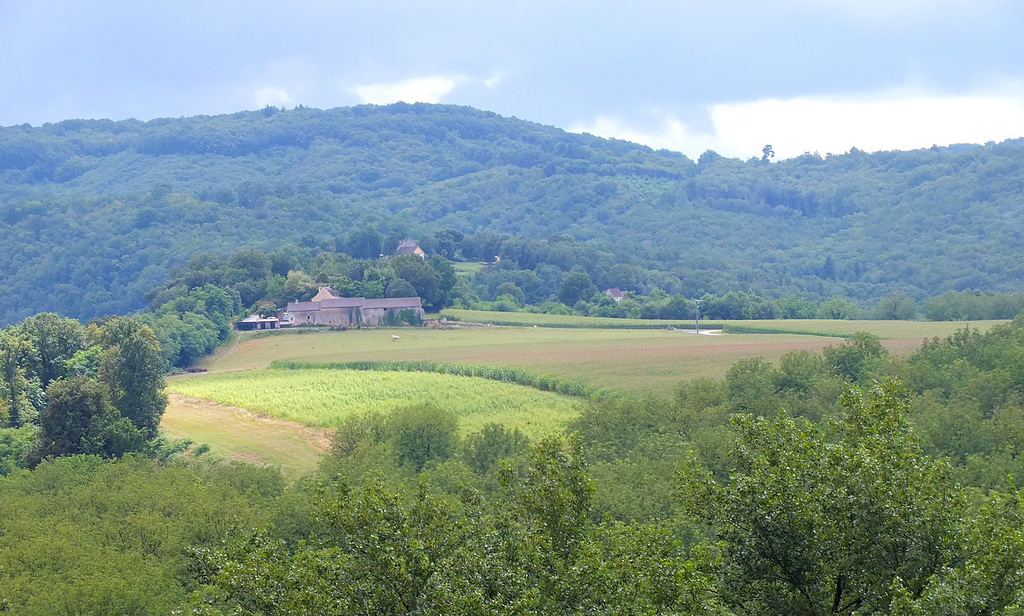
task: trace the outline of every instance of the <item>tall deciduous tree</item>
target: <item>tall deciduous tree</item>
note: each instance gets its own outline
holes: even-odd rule
[[[398,410],[390,417],[387,428],[390,439],[395,445],[402,463],[413,465],[419,472],[428,461],[448,458],[454,454],[458,443],[457,428],[457,418],[450,412],[435,406],[423,404]]]
[[[18,327],[33,348],[28,358],[28,369],[38,381],[43,389],[47,388],[52,381],[65,376],[65,364],[75,353],[85,348],[85,329],[78,321],[68,318],[63,318],[53,312],[43,312],[25,319]]]
[[[442,290],[440,284],[441,277],[435,268],[419,257],[414,255],[399,255],[390,260],[391,269],[397,277],[405,280],[413,286],[425,305],[433,307],[438,305],[442,299]]]
[[[2,405],[6,408],[7,422],[11,427],[19,427],[27,421],[34,410],[29,401],[27,394],[29,385],[24,366],[32,352],[32,346],[22,333],[13,328],[0,333],[0,395],[3,401]]]
[[[560,301],[568,306],[572,306],[579,301],[584,301],[588,300],[597,292],[597,288],[592,282],[588,274],[581,271],[575,271],[569,273],[562,282],[558,295]]]
[[[103,385],[89,378],[80,376],[53,382],[47,390],[48,405],[40,416],[41,436],[40,454],[44,457],[83,454],[97,454],[109,457],[119,457],[125,453],[142,449],[146,441],[144,432],[118,413],[111,404],[108,393]]]
[[[167,403],[167,395],[162,391],[164,384],[164,364],[158,343],[152,330],[137,319],[130,317],[114,317],[100,328],[99,337],[104,349],[100,362],[98,378],[107,386],[114,407],[137,427],[143,430],[149,439],[155,437],[160,420]]]

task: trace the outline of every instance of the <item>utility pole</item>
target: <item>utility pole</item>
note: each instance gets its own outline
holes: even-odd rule
[[[698,335],[700,333],[699,328],[699,300],[695,300],[695,330]]]

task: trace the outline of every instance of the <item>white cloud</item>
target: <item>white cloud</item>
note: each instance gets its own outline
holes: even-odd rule
[[[653,132],[634,130],[622,119],[600,117],[590,125],[573,127],[574,131],[630,140],[657,148],[668,148],[695,157],[707,149],[712,149],[724,155],[745,158],[759,155],[764,144],[772,144],[779,158],[796,156],[806,152],[843,153],[854,147],[867,151],[912,149],[957,143],[980,143],[1024,136],[1024,94],[1018,89],[1004,89],[1000,92],[974,95],[950,96],[888,92],[873,97],[768,99],[748,102],[715,104],[708,109],[714,127],[712,134],[695,134],[685,125],[670,115],[665,116],[660,130]]]
[[[281,88],[267,87],[257,89],[253,96],[257,107],[276,106],[285,106],[293,104],[294,100],[287,90]]]
[[[995,96],[961,96],[957,97],[919,97],[893,100],[851,101],[820,99],[797,99],[786,101],[764,101],[735,105],[718,105],[711,113],[720,139],[731,148],[746,149],[757,143],[772,143],[782,157],[798,155],[805,150],[842,153],[854,146],[868,151],[918,148],[955,143],[980,143],[1024,135],[1024,99]]]
[[[383,105],[401,101],[408,103],[422,102],[427,103],[438,103],[458,86],[469,80],[465,76],[458,75],[454,76],[433,76],[408,79],[394,83],[386,84],[373,84],[354,87],[354,91],[361,103]]]
[[[656,149],[667,149],[697,155],[708,149],[714,149],[719,146],[719,142],[714,135],[692,133],[686,125],[670,115],[665,115],[660,128],[654,132],[629,127],[623,120],[608,116],[600,116],[590,124],[578,124],[569,128],[569,132],[586,133],[605,138],[614,138],[647,145]]]
[[[505,76],[504,71],[497,71],[488,78],[483,80],[483,84],[488,88],[492,89],[500,84],[503,80]]]

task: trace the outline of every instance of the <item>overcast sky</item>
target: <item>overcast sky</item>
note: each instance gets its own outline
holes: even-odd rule
[[[854,147],[870,151],[1004,140],[1024,135],[1024,0],[815,0],[537,1],[373,0],[358,2],[318,0],[0,0],[0,126],[78,118],[142,119],[225,113],[271,105],[290,108],[300,104],[322,108],[403,100],[467,105],[574,131],[626,139],[697,156],[708,148],[729,156],[756,156],[769,142],[781,158],[812,151],[842,153]]]

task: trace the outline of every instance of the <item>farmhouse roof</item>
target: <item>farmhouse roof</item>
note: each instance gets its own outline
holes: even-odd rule
[[[319,302],[320,308],[339,308],[362,307],[365,301],[363,297],[348,298],[336,297],[334,298],[325,299]]]
[[[311,301],[321,301],[327,299],[331,299],[338,298],[339,294],[328,286],[322,286],[319,290],[317,294],[313,297]]]
[[[421,308],[421,299],[418,297],[408,297],[406,298],[393,298],[371,299],[366,299],[363,307],[367,309],[408,308]]]
[[[617,301],[622,299],[625,297],[625,293],[618,288],[610,288],[605,291],[606,295]]]
[[[338,297],[318,301],[300,302],[289,302],[286,309],[288,313],[305,312],[315,312],[322,309],[335,308],[365,308],[369,309],[422,308],[421,299],[417,297],[372,299],[366,299],[361,297],[343,298]]]
[[[425,254],[415,241],[411,240],[401,240],[395,252],[396,255],[417,254],[422,255]]]
[[[321,302],[289,302],[285,311],[290,312],[317,311],[321,309]]]

